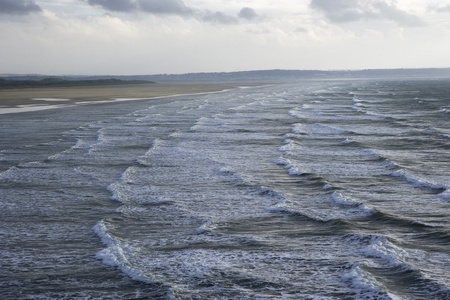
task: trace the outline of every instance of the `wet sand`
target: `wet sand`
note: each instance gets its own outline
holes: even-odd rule
[[[234,88],[241,86],[247,86],[250,84],[216,83],[151,83],[147,84],[138,84],[122,85],[100,86],[59,87],[20,88],[18,89],[0,89],[0,107],[15,107],[21,105],[48,105],[73,104],[81,102],[100,101],[122,99],[141,99],[174,95],[213,92]]]

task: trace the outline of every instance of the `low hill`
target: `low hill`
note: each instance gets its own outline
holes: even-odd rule
[[[113,78],[99,79],[68,79],[57,77],[48,77],[41,79],[27,79],[21,80],[19,76],[19,78],[10,79],[0,78],[0,88],[24,88],[47,87],[64,87],[87,86],[94,86],[117,85],[142,84],[154,83],[153,81],[143,80],[125,80]]]

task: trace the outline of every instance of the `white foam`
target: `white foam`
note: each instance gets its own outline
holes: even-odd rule
[[[438,197],[446,200],[450,200],[450,189],[446,189],[446,190],[438,195]]]
[[[213,221],[208,221],[201,225],[199,228],[195,229],[194,233],[197,234],[203,234],[209,232],[213,232],[218,227],[218,223]]]
[[[421,178],[416,175],[414,175],[407,171],[403,169],[401,169],[392,173],[392,176],[396,177],[400,177],[411,183],[417,187],[424,187],[432,189],[438,189],[436,190],[442,189],[446,190],[449,188],[441,184],[433,183],[425,179]]]
[[[284,199],[268,209],[269,212],[275,212],[286,213],[296,215],[301,215],[314,220],[322,222],[327,222],[331,220],[336,220],[340,219],[345,220],[352,220],[356,218],[365,217],[368,215],[372,214],[372,210],[368,208],[363,204],[351,206],[347,205],[343,207],[336,206],[331,203],[324,204],[323,198],[321,195],[318,200],[313,198],[309,200],[298,201],[294,199]],[[319,201],[318,206],[313,202]]]
[[[378,258],[382,260],[390,266],[394,266],[403,265],[405,261],[409,254],[404,250],[388,241],[385,237],[381,236],[372,236],[369,245],[361,250],[361,252],[369,257],[374,257]]]
[[[345,145],[346,144],[351,144],[356,142],[352,140],[347,138],[348,139],[346,139],[340,143],[343,144]]]
[[[129,101],[144,100],[149,100],[149,98],[115,98],[111,100],[114,102]]]
[[[278,148],[278,150],[285,153],[285,154],[289,154],[294,150],[295,150],[300,146],[293,141],[289,139],[287,139],[283,142],[286,144]]]
[[[352,101],[356,103],[360,103],[365,101],[360,99],[359,99],[355,96],[354,95]]]
[[[62,98],[32,98],[32,100],[40,101],[57,102],[61,102],[70,101],[70,99]]]
[[[371,274],[365,271],[358,265],[354,265],[342,278],[344,282],[346,282],[356,291],[355,299],[368,299],[391,300],[396,298],[384,292],[384,287]]]
[[[341,206],[348,207],[350,208],[346,211],[341,213],[343,214],[342,218],[346,219],[349,217],[346,215],[353,216],[362,216],[362,217],[370,215],[373,213],[373,209],[372,209],[368,207],[364,204],[360,202],[358,202],[348,197],[343,195],[342,193],[335,191],[331,194],[331,196],[332,200],[337,204]]]
[[[301,110],[299,109],[301,108],[294,108],[292,109],[287,113],[291,116],[295,118],[302,119],[305,117]]]
[[[127,244],[110,234],[108,226],[102,219],[93,227],[93,231],[100,237],[102,241],[107,247],[96,254],[97,258],[102,260],[104,264],[111,266],[117,267],[123,272],[129,275],[134,280],[146,282],[153,282],[141,274],[138,270],[132,268],[128,256],[129,253],[137,253],[138,249]]]
[[[380,119],[385,119],[389,117],[381,114],[379,114],[372,112],[366,111],[366,110],[361,107],[363,106],[358,106],[354,105],[352,108],[357,111],[371,117],[374,117]]]
[[[284,166],[284,168],[288,170],[288,174],[293,176],[298,175],[298,176],[301,175],[306,174],[302,171],[301,171],[299,167],[294,165],[290,160],[282,157],[280,157],[275,159],[274,158],[273,162],[278,165]]]
[[[283,194],[282,193],[275,190],[274,189],[262,186],[257,190],[257,194],[260,195],[275,199],[280,200],[285,200],[285,198]]]
[[[146,165],[147,161],[146,160],[156,153],[155,152],[164,144],[164,141],[158,138],[153,141],[152,145],[146,153],[142,156],[137,159],[137,162],[143,165]]]
[[[336,191],[331,194],[331,198],[338,204],[340,205],[351,206],[357,206],[362,205],[361,203],[353,201],[353,200],[343,195],[339,192]]]
[[[293,133],[301,134],[320,135],[325,135],[346,134],[350,134],[353,132],[352,131],[341,129],[331,126],[318,123],[312,124],[306,124],[296,123],[298,124],[294,124],[292,129]]]
[[[195,125],[190,128],[191,131],[195,131],[199,129],[200,127],[205,125],[208,119],[209,118],[204,117],[200,117],[196,122]]]
[[[333,188],[330,184],[325,184],[322,189],[325,190],[329,190]]]
[[[16,107],[4,108],[0,108],[0,114],[18,113],[29,112],[47,110],[60,108],[65,107],[74,106],[72,105],[60,104],[62,105],[21,105]]]

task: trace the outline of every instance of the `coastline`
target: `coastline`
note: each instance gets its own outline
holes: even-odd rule
[[[259,84],[215,83],[194,82],[190,83],[160,83],[138,84],[123,85],[93,86],[61,87],[50,87],[7,89],[0,90],[0,114],[13,113],[42,110],[74,105],[78,105],[98,102],[148,100],[154,98],[190,94],[217,92],[225,90],[247,86],[256,86]]]

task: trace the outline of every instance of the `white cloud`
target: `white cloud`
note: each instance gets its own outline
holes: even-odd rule
[[[446,4],[448,5],[436,6],[435,5],[432,9],[438,12],[446,13],[450,13],[450,4]]]

